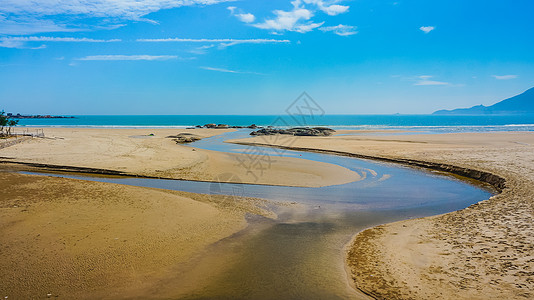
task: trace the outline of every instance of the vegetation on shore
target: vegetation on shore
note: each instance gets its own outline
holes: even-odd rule
[[[0,111],[0,137],[10,136],[12,128],[18,124],[18,120],[11,119],[10,117],[6,115],[4,111],[2,111],[4,110]],[[4,129],[6,129],[5,133]]]

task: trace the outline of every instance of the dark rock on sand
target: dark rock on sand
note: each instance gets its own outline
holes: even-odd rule
[[[177,144],[181,144],[190,143],[196,141],[201,140],[201,137],[188,133],[182,133],[175,135],[167,136],[167,138],[172,138]]]
[[[197,126],[198,128],[202,128],[219,129],[226,129],[230,127],[229,125],[225,124],[220,124],[208,123],[210,124],[206,124],[203,126]]]
[[[267,135],[283,134],[287,135],[302,136],[329,136],[333,134],[335,130],[329,128],[323,127],[313,127],[315,128],[302,127],[286,129],[277,129],[270,127],[271,128],[266,128],[255,131],[250,133],[250,135],[258,136]]]

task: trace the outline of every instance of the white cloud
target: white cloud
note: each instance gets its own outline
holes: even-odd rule
[[[349,8],[349,6],[335,5],[330,5],[332,6],[324,7],[321,9],[329,15],[334,16],[343,13],[347,12]]]
[[[320,10],[326,13],[331,16],[334,16],[343,13],[347,12],[349,8],[349,6],[340,5],[336,4],[332,4],[340,1],[334,1],[312,0],[302,0],[304,3],[309,4],[313,4],[317,6]]]
[[[493,75],[491,76],[498,80],[507,80],[514,79],[518,77],[518,75]]]
[[[41,49],[47,46],[43,45],[36,47],[27,47],[26,44],[30,42],[82,42],[97,43],[118,42],[122,40],[116,39],[105,40],[84,38],[58,37],[32,36],[26,37],[0,37],[0,47],[9,48],[34,49]]]
[[[298,7],[294,7],[293,11],[289,11],[275,10],[273,13],[277,16],[272,19],[268,19],[261,23],[252,25],[258,28],[279,31],[294,31],[304,33],[312,30],[322,25],[324,23],[318,23],[308,22],[313,15],[312,11],[307,9]]]
[[[107,26],[119,23],[125,20],[152,21],[142,18],[151,13],[164,9],[168,9],[185,6],[200,5],[211,5],[232,0],[147,0],[141,1],[125,0],[11,0],[0,0],[0,34],[28,34],[42,32],[68,31],[79,30],[80,23],[75,20],[87,18],[102,18],[102,23]],[[67,23],[58,21],[55,19],[71,20]],[[58,17],[53,20],[53,16]]]
[[[265,19],[261,22],[250,24],[257,28],[269,30],[276,34],[285,31],[291,31],[303,33],[309,32],[323,25],[326,22],[317,22],[312,20],[316,12],[321,11],[330,16],[334,16],[348,11],[349,6],[347,6],[336,4],[341,0],[322,1],[324,0],[295,0],[291,2],[292,6],[293,6],[291,10],[273,10],[274,17]],[[255,18],[253,19],[249,17],[243,20],[243,13],[237,14],[233,13],[238,9],[234,7],[229,7],[229,10],[242,21],[248,23],[253,23]]]
[[[432,80],[433,76],[427,75],[421,75],[423,76],[418,76],[418,78],[414,85],[418,86],[422,86],[441,85],[449,85],[449,83],[448,82],[444,82]]]
[[[322,27],[318,29],[324,32],[330,32],[330,31],[338,35],[342,36],[346,36],[353,35],[358,33],[358,31],[356,31],[357,27],[356,26],[352,26],[340,24],[336,26],[334,26]]]
[[[226,8],[232,13],[230,14],[236,17],[241,21],[245,23],[251,23],[255,21],[255,17],[253,14],[249,13],[243,13],[237,8],[233,6],[228,7]],[[238,10],[241,12],[237,13],[236,14],[236,10]]]
[[[427,34],[435,29],[435,27],[433,26],[421,26],[419,29],[425,33],[426,34]]]
[[[96,55],[92,56],[86,56],[77,60],[84,61],[160,61],[178,59],[178,56],[166,55],[152,56],[154,55]]]
[[[203,66],[204,67],[199,67],[202,69],[212,71],[227,73],[242,74],[249,74],[262,75],[266,75],[264,74],[254,72],[250,72],[238,71],[228,69],[211,67],[207,67]]]
[[[255,16],[253,14],[249,13],[245,13],[241,14],[236,14],[236,17],[241,21],[247,23],[251,23],[255,21]]]

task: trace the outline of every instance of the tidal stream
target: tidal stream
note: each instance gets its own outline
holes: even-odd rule
[[[156,287],[158,294],[168,295],[168,298],[193,299],[367,299],[352,288],[345,267],[345,246],[354,234],[366,228],[380,224],[406,219],[440,214],[458,210],[490,197],[492,193],[488,188],[441,173],[432,172],[399,165],[325,154],[281,150],[224,143],[225,140],[247,137],[250,130],[240,130],[191,143],[190,147],[226,152],[268,154],[274,160],[279,156],[287,156],[339,165],[359,173],[363,179],[352,183],[316,188],[289,187],[260,185],[135,178],[111,178],[49,174],[54,176],[207,194],[212,193],[253,197],[298,204],[276,207],[275,212],[279,215],[276,220],[248,215],[249,226],[244,230],[209,247],[185,264],[177,266],[172,280],[166,280]],[[230,178],[233,174],[221,174],[221,178]]]

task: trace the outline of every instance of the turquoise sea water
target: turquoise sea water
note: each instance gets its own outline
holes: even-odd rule
[[[294,126],[326,126],[336,129],[397,129],[436,132],[467,132],[490,131],[534,131],[534,115],[456,116],[424,115],[325,115],[321,116],[284,114],[279,116],[275,115],[116,115],[80,115],[70,119],[21,119],[19,123],[21,127],[114,127],[118,128],[125,127],[155,128],[164,127],[188,127],[210,123],[244,126],[250,125],[283,127]]]

